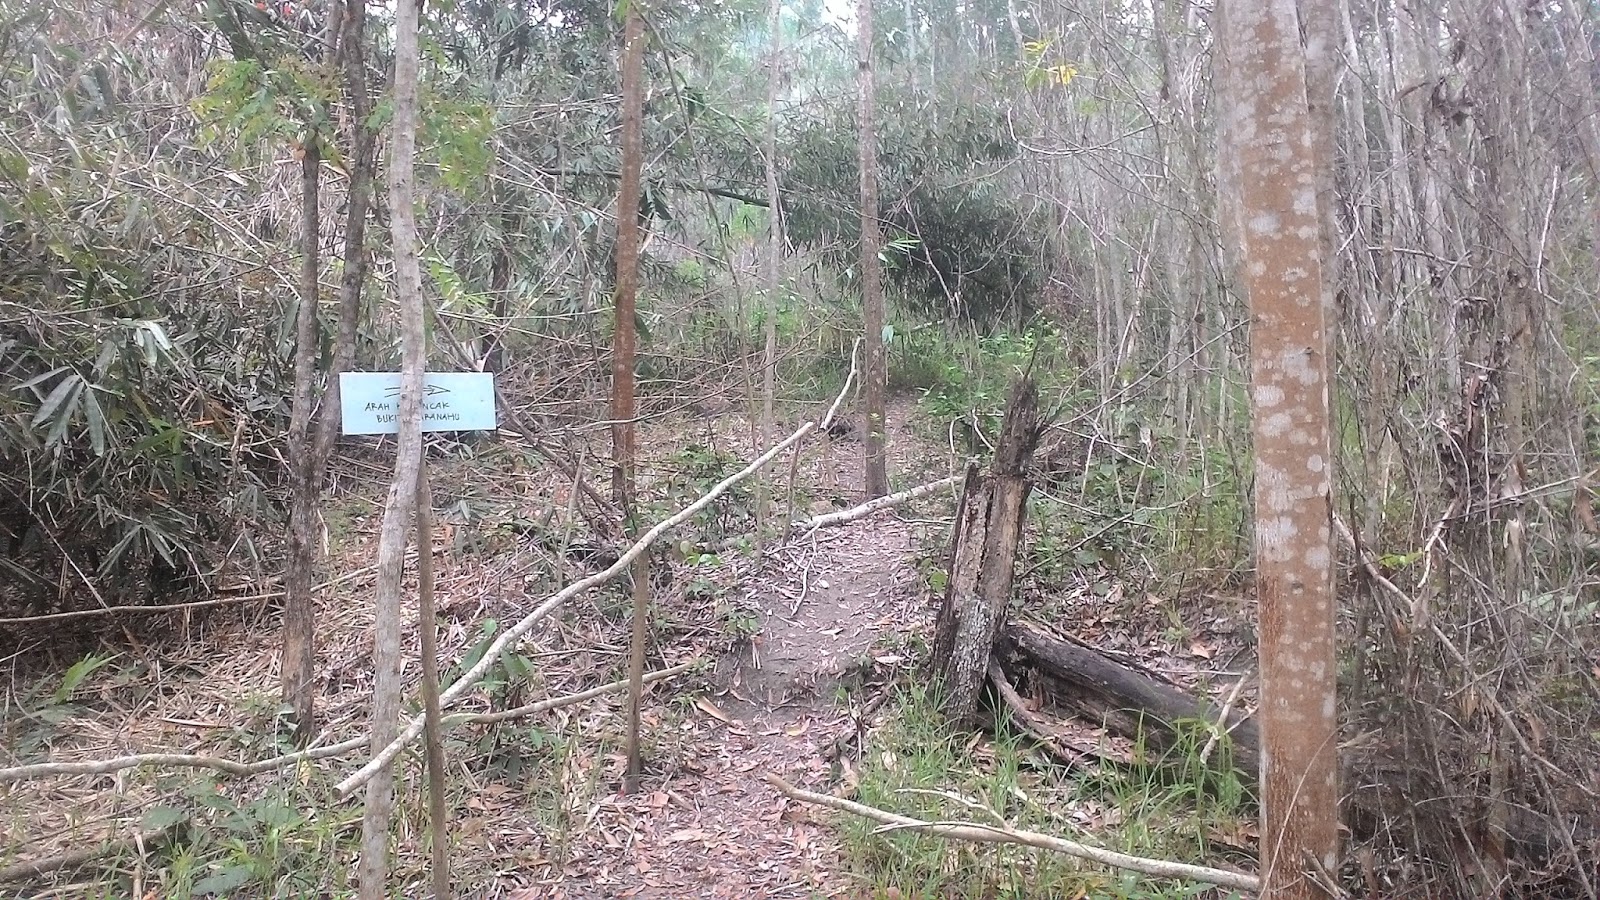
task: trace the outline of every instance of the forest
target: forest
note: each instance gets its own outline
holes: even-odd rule
[[[1600,4],[1564,0],[0,0],[0,896],[24,898],[862,898],[1600,898],[1600,66]]]

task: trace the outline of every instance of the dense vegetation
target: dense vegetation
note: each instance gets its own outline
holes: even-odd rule
[[[1388,783],[1364,786],[1392,816],[1353,823],[1352,839],[1397,863],[1393,877],[1466,897],[1497,876],[1527,892],[1579,870],[1599,784],[1600,528],[1591,509],[1600,475],[1600,25],[1593,5],[1485,0],[1456,4],[1342,3],[1341,76],[1336,110],[1337,510],[1345,564],[1340,682],[1349,753],[1392,762]],[[0,1],[0,611],[0,631],[45,648],[30,616],[203,597],[222,586],[281,573],[304,214],[300,161],[313,141],[322,160],[317,372],[332,361],[357,126],[387,127],[390,13],[370,10],[364,75],[378,102],[362,124],[324,53],[327,4],[222,0],[192,5]],[[1033,366],[1060,421],[1039,462],[1022,601],[1042,617],[1088,595],[1138,619],[1142,597],[1207,598],[1248,633],[1250,487],[1248,333],[1223,197],[1245,177],[1219,158],[1209,3],[904,0],[878,11],[878,132],[891,388],[914,400],[919,427],[965,454],[987,452],[1011,376]],[[817,404],[842,385],[861,326],[854,67],[847,22],[818,0],[782,4],[783,55],[769,60],[765,4],[740,0],[650,5],[639,377],[646,418],[755,398],[769,298],[775,320],[780,404]],[[427,4],[419,200],[432,358],[440,368],[488,366],[521,416],[554,443],[604,422],[614,274],[620,19],[610,1]],[[359,312],[355,369],[392,369],[398,360],[384,194],[378,189],[364,248],[373,260]],[[734,466],[698,445],[669,449],[648,508],[667,508]],[[708,546],[749,529],[755,497],[699,520]],[[759,275],[767,223],[777,214],[784,238],[779,295],[766,297]],[[761,138],[770,116],[777,126],[779,210],[770,209]],[[1461,867],[1425,858],[1442,834],[1466,847]],[[768,107],[767,66],[779,65],[783,87]],[[860,836],[862,858],[898,857]],[[348,440],[339,451],[359,459],[372,444]],[[869,790],[895,780],[869,770]]]

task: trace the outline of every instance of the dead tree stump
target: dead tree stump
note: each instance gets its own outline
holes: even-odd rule
[[[949,559],[946,590],[936,626],[931,659],[932,674],[943,690],[946,716],[960,728],[977,724],[978,700],[988,673],[990,654],[998,637],[1012,593],[1014,568],[1030,486],[1024,472],[1043,430],[1038,411],[1037,389],[1029,376],[1024,374],[1012,386],[994,459],[987,473],[980,474],[977,466],[969,463],[961,495]]]

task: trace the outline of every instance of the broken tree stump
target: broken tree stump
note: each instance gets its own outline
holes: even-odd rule
[[[1038,410],[1037,390],[1030,376],[1024,374],[1012,386],[993,461],[987,473],[980,474],[977,466],[969,463],[961,495],[949,559],[945,594],[936,625],[931,658],[933,677],[942,686],[945,715],[960,728],[979,723],[978,701],[987,678],[991,652],[998,637],[1012,593],[1014,568],[1030,487],[1024,472],[1043,430]]]

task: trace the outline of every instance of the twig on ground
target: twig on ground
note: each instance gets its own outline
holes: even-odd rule
[[[852,717],[852,726],[849,731],[840,735],[823,754],[824,760],[831,762],[842,757],[846,749],[852,745],[858,745],[864,734],[867,722],[885,702],[890,694],[886,688],[880,688],[879,692],[867,701]]]
[[[1241,872],[1171,861],[1140,857],[1086,845],[1036,832],[961,822],[931,822],[889,812],[841,798],[799,789],[775,774],[767,773],[764,779],[781,793],[792,799],[845,812],[887,825],[884,830],[912,830],[935,836],[975,843],[996,843],[1029,846],[1104,865],[1157,877],[1183,879],[1244,891],[1257,892],[1261,883],[1256,876]]]
[[[1034,712],[1028,709],[1024,700],[1012,685],[997,662],[991,660],[988,672],[989,678],[1005,705],[1025,732],[1059,759],[1076,763],[1091,761],[1091,755],[1073,748],[1067,747],[1050,734]]]
[[[533,627],[573,597],[617,578],[665,532],[690,519],[740,481],[762,468],[783,451],[798,442],[816,426],[807,421],[790,436],[739,471],[725,478],[704,495],[672,516],[658,523],[641,537],[608,568],[571,584],[547,599],[521,620],[489,645],[478,661],[450,686],[441,696],[441,704],[449,707],[480,680],[508,649],[517,644]],[[335,786],[339,796],[344,797],[369,780],[421,734],[423,717],[417,716],[385,747],[364,766]]]
[[[251,763],[195,755],[162,753],[139,754],[102,760],[75,762],[41,763],[0,769],[0,784],[56,775],[110,774],[126,769],[144,766],[165,766],[209,769],[240,776],[254,775],[303,761],[339,756],[366,747],[369,738],[362,736],[336,744],[319,747]],[[572,705],[627,689],[627,680],[619,680],[577,693],[544,700],[512,709],[486,713],[458,713],[443,717],[441,725],[474,724],[492,724]],[[697,660],[645,675],[646,684],[681,675],[699,664]]]

